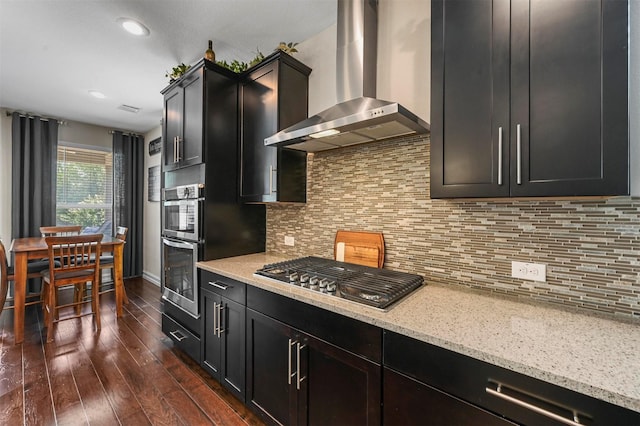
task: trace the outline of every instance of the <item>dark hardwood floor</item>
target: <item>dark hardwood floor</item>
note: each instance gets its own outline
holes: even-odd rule
[[[114,293],[101,296],[102,330],[95,333],[91,316],[62,322],[57,325],[54,343],[44,343],[42,312],[39,305],[28,307],[25,322],[25,343],[14,346],[13,329],[13,310],[5,310],[0,317],[0,425],[77,425],[81,424],[102,425],[259,425],[263,423],[196,364],[173,347],[172,342],[161,332],[160,289],[142,278],[124,281],[130,303],[124,307],[124,316],[116,321]]]

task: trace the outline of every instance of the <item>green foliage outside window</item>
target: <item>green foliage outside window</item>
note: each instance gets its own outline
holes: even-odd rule
[[[56,200],[56,225],[80,225],[84,227],[92,227],[99,226],[111,218],[111,201],[112,167],[111,153],[78,148],[59,147],[57,167]]]

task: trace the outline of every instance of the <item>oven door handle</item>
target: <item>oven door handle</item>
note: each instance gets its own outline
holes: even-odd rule
[[[178,241],[174,241],[163,238],[163,243],[168,246],[176,248],[190,249],[194,249],[194,244],[186,242]]]
[[[197,205],[198,200],[199,201],[200,201],[205,199],[193,198],[189,198],[191,199],[170,200],[168,200],[164,201],[164,206],[172,206],[191,205]]]

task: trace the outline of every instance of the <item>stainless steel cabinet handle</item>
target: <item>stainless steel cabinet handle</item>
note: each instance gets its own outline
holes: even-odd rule
[[[183,138],[182,140],[178,135],[177,140],[177,151],[176,149],[177,155],[177,162],[181,161],[182,159],[182,157],[180,153],[180,147],[183,142]]]
[[[179,342],[187,338],[188,336],[182,334],[179,330],[174,330],[176,331],[171,331],[169,334],[173,337]]]
[[[225,309],[222,304],[218,304],[218,326],[217,335],[220,339],[221,335],[221,334],[225,332],[225,330],[223,327],[222,318],[223,313],[221,312]]]
[[[498,174],[497,178],[498,182],[497,183],[498,185],[502,185],[502,160],[503,152],[502,154],[503,146],[503,128],[499,126],[498,133]]]
[[[288,372],[287,376],[288,384],[291,385],[292,383],[291,379],[296,373],[292,373],[292,360],[291,362],[292,354],[292,347],[296,345],[297,343],[298,342],[291,340],[293,339],[288,339]]]
[[[213,333],[215,337],[217,334],[217,322],[218,318],[217,311],[217,304],[218,303],[214,302],[213,307]]]
[[[522,182],[521,157],[521,125],[519,124],[518,123],[516,127],[517,131],[517,183],[519,186]]]
[[[578,414],[575,410],[573,413],[573,420],[559,415],[534,405],[511,396],[507,395],[502,392],[502,385],[498,384],[495,390],[489,387],[485,389],[488,394],[493,395],[504,400],[511,402],[517,405],[530,410],[547,417],[571,426],[583,426],[579,420]]]
[[[222,290],[227,290],[229,286],[221,284],[220,284],[217,282],[211,282],[210,280],[209,284],[213,286]]]
[[[277,168],[274,168],[273,165],[270,165],[269,168],[269,194],[272,194],[277,192],[277,187],[275,190],[273,187],[273,177],[274,173],[277,173]]]
[[[306,346],[307,345],[302,345],[298,342],[296,345],[297,366],[296,367],[296,386],[297,390],[300,390],[300,386],[301,382],[305,380],[307,376],[301,377],[300,370],[300,361],[301,357],[300,355],[301,349],[305,348]]]

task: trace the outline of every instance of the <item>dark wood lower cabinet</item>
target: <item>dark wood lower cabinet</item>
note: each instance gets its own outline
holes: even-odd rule
[[[203,289],[203,344],[202,365],[209,373],[233,393],[237,397],[243,401],[245,400],[245,306],[209,291]]]
[[[383,425],[398,426],[453,425],[511,425],[515,424],[502,418],[416,380],[385,367],[383,371],[383,380],[384,384],[383,391],[384,404],[383,413]]]
[[[298,425],[327,425],[331,424],[350,425],[379,425],[381,420],[381,366],[258,312],[247,308],[247,403],[268,422],[275,424]]]
[[[599,425],[640,425],[640,413],[555,385],[449,350],[389,331],[384,332],[384,363],[385,367],[384,404],[385,421],[388,415],[402,423],[401,417],[393,417],[393,406],[418,416],[422,413],[437,411],[433,415],[441,415],[442,421],[431,422],[424,413],[422,422],[416,417],[409,417],[407,425],[417,418],[418,424],[489,424],[504,418],[523,425],[565,425],[577,418],[580,424],[592,426]],[[397,384],[398,377],[391,377],[389,384],[389,368],[400,373],[405,379],[401,384]],[[472,409],[480,416],[487,421],[473,421]],[[484,417],[487,412],[495,413],[501,418]],[[415,385],[415,383],[427,385],[430,390]],[[394,392],[402,392],[401,396],[394,398]],[[412,390],[401,390],[404,385]],[[415,382],[406,380],[410,376]]]

